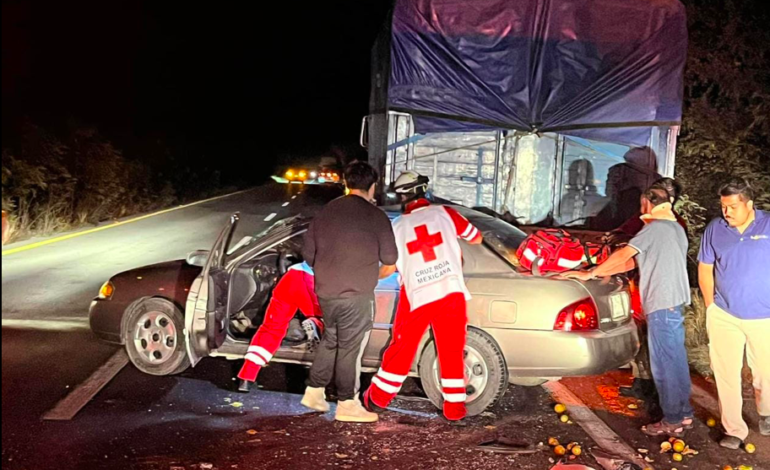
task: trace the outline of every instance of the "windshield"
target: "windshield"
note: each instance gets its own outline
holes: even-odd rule
[[[521,230],[502,220],[459,206],[452,206],[467,218],[475,226],[481,231],[484,237],[484,242],[499,255],[515,267],[519,267],[519,261],[515,253],[527,235]]]
[[[294,224],[302,219],[302,215],[295,215],[297,216],[288,217],[277,221],[264,230],[252,236],[245,236],[237,243],[230,248],[227,254],[228,258],[236,258],[244,253],[256,242],[266,237],[285,229]]]

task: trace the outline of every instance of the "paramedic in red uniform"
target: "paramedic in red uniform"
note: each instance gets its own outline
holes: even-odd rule
[[[382,365],[365,396],[364,403],[368,409],[380,411],[386,408],[402,387],[412,364],[419,344],[428,327],[432,327],[440,365],[445,417],[449,420],[462,420],[466,415],[466,389],[464,358],[467,328],[466,302],[471,297],[465,285],[462,270],[462,251],[457,239],[461,238],[472,244],[481,244],[482,236],[478,229],[451,207],[431,205],[425,196],[429,179],[414,172],[405,172],[400,175],[393,186],[404,204],[404,214],[393,222],[399,254],[397,266],[401,279],[401,291],[391,342],[383,357]]]
[[[306,317],[315,324],[317,332],[323,331],[323,324],[320,319],[322,315],[318,299],[314,290],[315,283],[313,270],[307,263],[303,262],[290,267],[278,283],[273,291],[264,321],[253,338],[245,358],[245,362],[238,376],[241,381],[238,389],[243,392],[249,392],[251,383],[255,382],[258,374],[262,367],[268,363],[279,348],[287,332],[288,326],[298,310]]]

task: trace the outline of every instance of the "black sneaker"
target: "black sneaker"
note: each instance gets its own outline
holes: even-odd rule
[[[653,380],[634,378],[633,383],[630,387],[620,387],[620,395],[627,397],[635,398],[645,400],[645,399],[654,398],[656,390]]]
[[[246,394],[250,393],[251,388],[252,386],[252,382],[245,380],[239,380],[239,385],[238,383],[237,391],[241,393],[246,393]]]
[[[375,413],[382,413],[386,411],[386,409],[379,406],[370,399],[370,389],[366,389],[368,390],[363,394],[363,398],[362,403],[365,409],[370,412]]]

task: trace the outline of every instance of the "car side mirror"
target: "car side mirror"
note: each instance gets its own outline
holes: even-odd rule
[[[189,265],[193,266],[204,267],[207,260],[210,254],[210,250],[197,250],[190,253],[187,257],[186,261]]]

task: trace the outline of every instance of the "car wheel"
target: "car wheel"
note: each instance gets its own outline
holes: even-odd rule
[[[165,299],[152,298],[141,301],[126,313],[127,317],[124,338],[127,352],[131,361],[140,371],[151,375],[162,376],[178,374],[190,367],[190,361],[186,351],[183,334],[184,326],[184,317],[181,311],[171,302]]]
[[[504,357],[496,343],[491,337],[484,333],[474,329],[469,329],[467,336],[466,347],[464,352],[467,383],[466,390],[468,397],[466,404],[469,416],[476,416],[497,403],[504,394],[508,384],[508,377],[507,368]],[[440,383],[440,370],[434,343],[430,341],[420,360],[419,373],[423,388],[430,401],[439,409],[443,409],[443,398]]]

